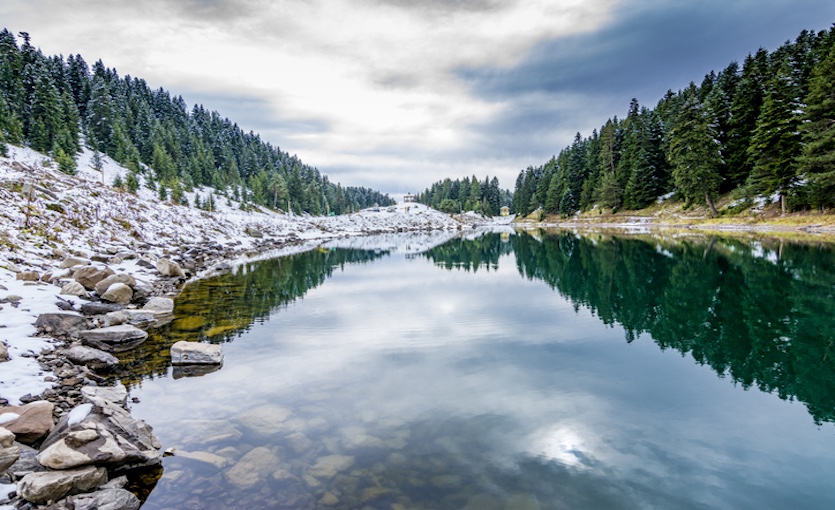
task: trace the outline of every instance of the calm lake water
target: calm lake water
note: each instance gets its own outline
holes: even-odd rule
[[[232,274],[191,284],[177,300],[176,319],[125,360],[131,368],[120,375],[139,401],[133,413],[151,423],[165,447],[175,448],[143,509],[293,508],[382,509],[548,509],[835,508],[835,252],[827,245],[685,237],[678,240],[563,234],[488,234],[471,240],[455,239],[416,256],[379,250],[319,249],[299,255],[240,266]],[[224,367],[207,373],[169,368],[166,347],[180,338],[224,343]]]

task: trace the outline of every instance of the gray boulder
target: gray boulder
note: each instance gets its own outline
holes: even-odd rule
[[[31,444],[47,435],[53,428],[52,414],[55,406],[49,401],[37,401],[19,406],[7,406],[0,409],[0,417],[5,417],[3,427],[14,434],[18,443]],[[14,415],[15,419],[10,419],[7,415]]]
[[[40,274],[35,271],[23,271],[16,274],[16,280],[26,281],[31,282],[35,282],[40,280]]]
[[[86,386],[81,389],[82,396],[85,402],[90,403],[101,408],[106,408],[108,403],[113,404],[122,405],[126,404],[128,393],[126,388],[123,384],[119,384],[111,387],[101,386],[97,387],[93,386]]]
[[[219,345],[185,341],[178,341],[170,347],[171,361],[173,365],[207,364],[211,365],[222,364],[223,358],[222,347]]]
[[[80,333],[81,339],[96,342],[102,342],[110,344],[115,344],[139,341],[143,341],[148,337],[148,333],[131,325],[122,324],[122,325],[113,326],[83,331]]]
[[[52,433],[45,439],[37,458],[39,463],[51,469],[70,469],[88,465],[105,466],[136,467],[157,464],[161,461],[160,444],[157,438],[153,435],[152,428],[143,421],[135,418],[119,404],[107,400],[101,395],[94,395],[90,397],[95,403],[81,404],[60,419]]]
[[[111,369],[119,365],[119,360],[114,356],[101,350],[81,345],[76,345],[62,352],[65,357],[76,365],[84,365],[94,370],[107,369]]]
[[[16,462],[20,456],[20,449],[16,446],[14,446],[15,435],[10,431],[0,426],[0,473],[4,472]]]
[[[142,328],[149,326],[156,321],[156,317],[153,313],[142,310],[126,309],[108,313],[105,316],[103,321],[105,326],[111,326],[123,324],[130,324]]]
[[[143,306],[142,310],[153,313],[155,315],[168,315],[173,313],[174,306],[174,302],[171,298],[157,297],[153,297]]]
[[[166,258],[162,258],[157,261],[156,266],[157,271],[164,276],[177,277],[185,278],[186,277],[185,273],[181,267],[175,262]]]
[[[111,488],[96,491],[96,492],[74,496],[67,498],[73,510],[137,510],[141,507],[141,502],[134,494],[127,490],[119,488]]]
[[[27,501],[38,504],[44,504],[52,500],[59,500],[68,495],[89,491],[107,482],[107,469],[90,466],[71,470],[31,473],[25,476],[18,484],[18,494]]]
[[[118,282],[109,285],[104,293],[101,294],[102,301],[103,300],[120,304],[126,304],[130,302],[133,296],[133,292],[130,286],[124,283]]]
[[[60,294],[63,295],[68,295],[75,296],[79,297],[88,295],[88,291],[79,283],[75,281],[65,284],[62,288]]]
[[[62,268],[70,268],[78,266],[88,265],[92,262],[88,259],[77,257],[68,257],[62,261],[59,267]]]
[[[125,274],[114,274],[102,280],[96,284],[95,289],[96,293],[100,295],[104,294],[112,284],[118,283],[122,283],[132,288],[136,285],[136,281],[132,276]]]
[[[36,321],[35,325],[38,330],[42,332],[50,335],[62,337],[62,336],[75,337],[82,331],[86,330],[90,327],[85,318],[76,314],[68,313],[46,313],[40,315]]]
[[[113,303],[94,303],[83,303],[81,307],[81,313],[85,315],[98,315],[116,311],[120,310],[124,308],[122,305]]]
[[[95,289],[95,285],[109,276],[115,274],[112,270],[106,267],[84,266],[74,271],[73,276],[76,281],[85,287],[86,289],[91,291]]]

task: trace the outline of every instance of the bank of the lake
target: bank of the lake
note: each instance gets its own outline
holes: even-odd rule
[[[147,329],[162,325],[170,314],[171,300],[186,282],[222,272],[245,261],[290,254],[314,248],[323,241],[384,233],[421,232],[427,234],[413,246],[434,242],[433,233],[453,233],[489,220],[472,216],[457,219],[416,204],[363,211],[346,216],[323,218],[289,215],[245,206],[230,199],[211,212],[163,202],[144,189],[135,196],[103,185],[126,171],[107,159],[101,173],[82,163],[77,176],[62,175],[48,158],[28,149],[10,146],[10,158],[0,158],[0,294],[0,411],[3,428],[0,504],[18,501],[23,492],[34,505],[63,497],[66,493],[95,489],[125,465],[154,464],[159,458],[152,435],[114,433],[146,454],[91,461],[103,452],[94,448],[74,461],[52,463],[61,472],[44,481],[38,450],[65,443],[73,422],[87,430],[83,444],[114,438],[107,426],[82,423],[95,419],[102,421],[101,412],[120,415],[120,425],[144,431],[146,424],[127,415],[124,391],[99,394],[96,390],[114,364],[112,353],[143,342]],[[89,467],[80,475],[74,471],[78,465],[105,464],[110,471]],[[18,484],[29,474],[37,475],[37,491],[31,483]],[[123,490],[118,485],[103,490]]]

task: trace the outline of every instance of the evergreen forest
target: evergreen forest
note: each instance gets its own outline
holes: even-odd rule
[[[734,198],[728,211],[742,210],[765,198],[780,205],[782,212],[804,210],[825,210],[835,206],[835,28],[817,33],[804,31],[793,41],[788,41],[771,53],[763,48],[745,58],[741,66],[735,61],[719,72],[710,71],[698,85],[692,81],[686,89],[668,93],[651,109],[632,99],[625,119],[612,118],[586,138],[577,133],[572,143],[545,164],[520,171],[515,184],[513,211],[524,216],[538,209],[546,213],[566,216],[598,207],[614,211],[643,209],[663,196],[673,194],[688,206],[705,205],[716,216],[716,199],[727,192]]]
[[[474,211],[489,216],[494,216],[499,214],[501,207],[511,205],[512,195],[509,191],[500,188],[498,178],[487,176],[482,182],[475,176],[452,180],[448,178],[437,182],[416,196],[416,201],[446,213],[452,214],[464,211]]]
[[[387,195],[362,187],[345,187],[331,182],[316,169],[265,141],[253,132],[244,132],[237,124],[197,104],[190,111],[181,96],[173,96],[162,88],[154,90],[142,79],[119,75],[99,60],[90,68],[80,55],[48,57],[33,46],[28,33],[20,32],[21,44],[7,28],[0,32],[0,155],[7,155],[7,144],[24,145],[53,157],[62,172],[75,173],[77,156],[85,145],[94,152],[94,164],[104,153],[130,170],[125,181],[116,184],[134,192],[138,189],[141,174],[146,185],[174,203],[183,203],[183,191],[202,185],[211,186],[245,204],[256,204],[272,208],[316,215],[349,212],[374,205],[391,205],[395,202]]]

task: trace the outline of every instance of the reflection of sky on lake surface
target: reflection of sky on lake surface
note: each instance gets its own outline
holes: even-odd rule
[[[150,421],[162,438],[181,421],[194,417],[230,418],[260,404],[275,403],[290,407],[312,402],[324,406],[324,419],[339,419],[339,428],[364,427],[369,433],[428,421],[460,424],[460,435],[479,434],[492,467],[553,487],[559,497],[552,501],[539,500],[543,508],[825,508],[835,505],[835,440],[831,423],[817,428],[803,406],[755,390],[745,391],[675,351],[662,351],[645,336],[628,345],[621,327],[608,327],[585,310],[575,308],[541,282],[521,279],[511,255],[501,258],[498,270],[444,271],[425,259],[407,259],[397,254],[370,264],[350,265],[297,302],[274,312],[270,319],[224,347],[226,358],[222,370],[197,379],[162,379],[143,382],[135,412]],[[446,444],[465,464],[471,453]]]

